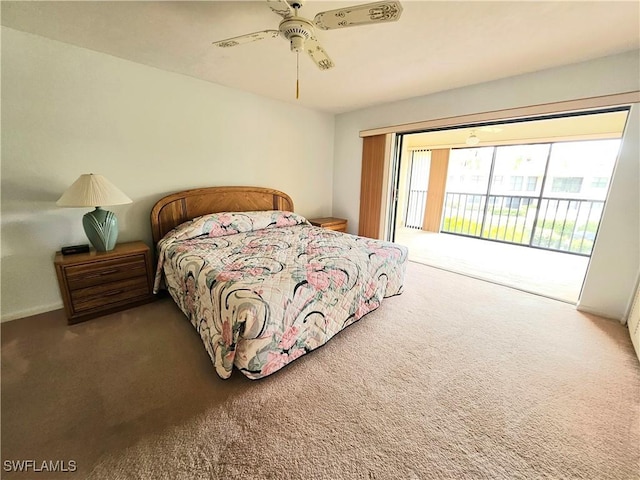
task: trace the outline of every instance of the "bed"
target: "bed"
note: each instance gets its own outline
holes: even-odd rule
[[[258,379],[270,375],[301,356],[323,345],[343,329],[379,307],[384,297],[401,294],[408,252],[405,246],[314,227],[303,217],[295,213],[291,197],[277,190],[257,187],[212,187],[174,193],[159,200],[151,211],[152,236],[156,247],[157,265],[154,293],[165,288],[199,334],[219,376],[224,379],[229,378],[234,366],[250,379]]]

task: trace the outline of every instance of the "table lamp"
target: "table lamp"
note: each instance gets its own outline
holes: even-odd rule
[[[131,203],[131,199],[103,176],[96,174],[83,174],[70,186],[58,200],[56,204],[62,207],[96,207],[93,211],[86,213],[83,217],[83,227],[88,238],[96,250],[101,252],[113,250],[115,246],[118,234],[118,225],[116,216],[113,212],[101,209],[102,206],[117,205]]]

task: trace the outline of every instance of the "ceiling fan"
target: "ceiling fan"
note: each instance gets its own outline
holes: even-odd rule
[[[273,12],[283,17],[277,30],[265,30],[213,42],[218,47],[227,48],[268,38],[275,38],[281,35],[290,42],[291,50],[297,54],[304,49],[321,70],[333,68],[334,64],[316,37],[315,26],[323,30],[327,30],[378,23],[397,21],[401,15],[402,7],[398,1],[386,1],[357,5],[318,13],[312,21],[303,17],[298,16],[298,10],[303,6],[303,0],[266,0]],[[297,86],[296,99],[300,91]]]

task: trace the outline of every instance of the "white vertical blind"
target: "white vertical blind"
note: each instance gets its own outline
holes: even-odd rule
[[[405,227],[412,228],[422,228],[426,202],[429,178],[431,154],[430,150],[415,150],[411,152],[411,161],[410,176],[408,184],[409,188],[407,194],[407,211],[405,217]]]

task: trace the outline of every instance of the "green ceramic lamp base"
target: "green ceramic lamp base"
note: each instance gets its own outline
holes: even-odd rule
[[[83,227],[88,238],[97,251],[109,251],[114,249],[118,235],[118,224],[116,216],[113,212],[101,209],[99,206],[95,210],[87,213],[83,217]]]

